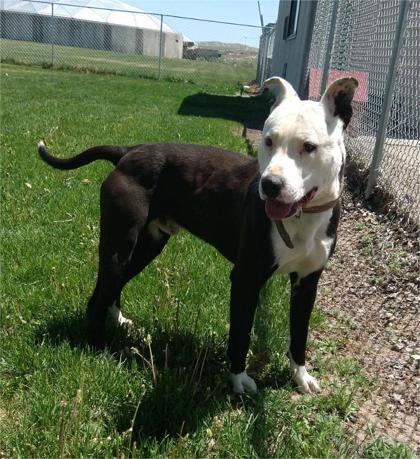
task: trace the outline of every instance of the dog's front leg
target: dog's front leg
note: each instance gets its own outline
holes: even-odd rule
[[[319,392],[320,388],[317,380],[308,373],[305,366],[305,357],[307,341],[309,322],[316,296],[318,282],[322,271],[321,270],[299,279],[295,272],[290,275],[291,287],[290,322],[290,342],[288,354],[290,361],[290,366],[293,379],[297,385],[299,391],[305,393]]]
[[[231,373],[230,377],[234,392],[240,394],[246,392],[256,392],[257,388],[256,384],[252,378],[247,375],[245,368],[247,354],[249,349],[251,332],[256,308],[262,283],[252,280],[247,276],[243,276],[233,269],[231,277],[230,327],[228,350],[228,354],[231,364]]]

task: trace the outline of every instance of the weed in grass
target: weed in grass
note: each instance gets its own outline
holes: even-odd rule
[[[366,224],[365,226],[364,222],[356,222],[355,226],[354,224],[354,229],[357,231],[362,231],[366,229]]]
[[[402,459],[414,459],[416,456],[409,448],[402,444],[397,443],[390,438],[379,438],[365,448],[363,453],[363,457],[367,459],[397,458]]]
[[[374,239],[372,235],[371,234],[367,234],[363,236],[362,236],[361,240],[360,240],[362,248],[362,253],[366,256],[372,256],[374,252]]]
[[[401,274],[405,259],[403,258],[407,255],[404,251],[393,248],[388,252],[389,254],[389,258],[388,265],[390,269],[391,272],[395,274]]]

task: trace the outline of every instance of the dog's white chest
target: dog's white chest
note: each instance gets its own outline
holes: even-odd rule
[[[329,256],[333,239],[327,236],[327,229],[331,213],[327,212],[330,215],[315,216],[311,215],[303,216],[299,219],[291,219],[284,222],[285,229],[289,235],[294,247],[291,249],[287,247],[280,235],[275,224],[272,225],[271,235],[272,239],[274,252],[278,267],[277,271],[281,273],[287,273],[296,272],[299,277],[304,277],[311,273],[320,270],[326,263]]]

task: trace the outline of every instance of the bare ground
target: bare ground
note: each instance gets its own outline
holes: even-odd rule
[[[343,214],[340,223],[337,248],[322,279],[318,305],[337,325],[335,332],[345,335],[344,348],[340,350],[340,356],[347,356],[360,362],[373,387],[369,397],[352,421],[349,427],[363,443],[365,437],[371,434],[388,436],[411,447],[415,451],[420,452],[420,407],[419,290],[418,251],[416,239],[365,208],[347,193],[343,200]]]

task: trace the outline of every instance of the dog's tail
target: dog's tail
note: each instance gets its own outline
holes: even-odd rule
[[[62,159],[51,155],[47,150],[43,141],[38,142],[38,152],[43,161],[44,161],[51,166],[57,169],[66,170],[75,169],[97,160],[106,160],[111,162],[116,166],[120,160],[129,149],[125,147],[113,146],[99,146],[90,148],[79,154],[70,158]]]

